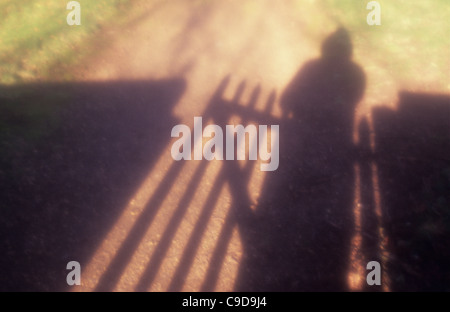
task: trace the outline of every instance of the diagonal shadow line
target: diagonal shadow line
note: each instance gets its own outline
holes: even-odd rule
[[[229,213],[221,232],[219,238],[209,265],[208,271],[201,287],[201,292],[209,291],[213,291],[216,285],[226,254],[228,246],[232,237],[234,227],[238,225],[241,232],[246,229],[247,225],[254,222],[255,215],[251,209],[251,202],[247,187],[252,169],[257,163],[248,161],[245,167],[241,169],[237,163],[227,161],[224,170],[230,187],[230,191],[233,199],[232,208]],[[275,99],[273,91],[266,104],[266,112],[270,109]],[[243,122],[246,122],[250,119],[248,115],[243,115]]]
[[[249,161],[244,168],[240,169],[236,164],[226,163],[226,166],[230,171],[223,169],[226,172],[232,172],[239,175],[239,180],[231,179],[237,177],[235,174],[228,178],[231,183],[230,187],[234,195],[234,199],[243,199],[243,203],[238,202],[231,205],[241,207],[241,204],[248,208],[241,209],[232,209],[228,214],[224,225],[219,236],[215,249],[211,258],[208,270],[200,291],[213,291],[216,285],[226,254],[229,243],[232,237],[233,229],[241,220],[236,216],[244,216],[243,219],[252,220],[253,216],[252,212],[249,208],[250,202],[245,186],[249,179],[253,168],[255,164]],[[260,92],[260,86],[256,86],[253,91],[248,105],[247,110],[253,110]],[[270,114],[275,98],[275,92],[272,91],[265,105],[265,112]],[[168,289],[172,291],[177,291],[183,286],[185,277],[180,276],[175,284],[175,278],[172,282],[173,286]],[[237,95],[232,102],[230,108],[236,108],[237,100],[241,97]],[[242,121],[245,123],[250,119],[248,114],[245,114]],[[243,83],[238,87],[238,95],[242,93]],[[186,267],[190,266],[187,263]]]
[[[159,244],[140,279],[134,291],[145,291],[150,287],[158,272],[159,268],[170,245],[171,240],[173,237],[188,205],[188,202],[186,205],[182,205],[177,209],[177,216],[171,220],[171,224],[166,228],[166,232],[162,235],[165,237],[164,241]],[[208,105],[209,109],[206,110],[203,118],[208,119],[211,114],[213,107],[220,107],[223,102],[221,97],[230,80],[230,76],[228,74],[220,83],[213,95]],[[211,192],[202,210],[207,210],[207,208],[214,205],[218,198],[219,192],[223,183],[223,181],[215,183],[215,186]],[[192,200],[193,195],[187,195],[193,193],[200,183],[199,179],[203,176],[203,172],[198,179],[191,180],[189,188],[192,188],[192,192],[187,191],[185,194],[186,198],[180,201],[181,204],[185,202]],[[245,81],[242,81],[239,86],[234,96],[234,102],[236,102],[241,96],[245,86]],[[221,174],[219,173],[216,181],[219,181]],[[202,164],[202,168],[206,169],[205,165]],[[210,206],[206,205],[211,202]],[[187,266],[185,269],[190,270]],[[178,215],[178,211],[182,212]]]
[[[188,188],[180,202],[180,204],[165,231],[162,239],[154,252],[145,272],[141,277],[139,282],[135,289],[137,291],[144,291],[148,289],[152,283],[170,246],[170,244],[185,214],[187,208],[193,197],[207,166],[205,162],[197,171]],[[214,187],[213,191],[208,198],[204,206],[196,228],[191,236],[177,270],[169,287],[169,291],[174,291],[181,288],[188,273],[202,237],[212,213],[214,206],[218,199],[219,192],[225,181],[221,178],[222,174],[220,174]],[[220,96],[228,82],[228,77],[222,81],[213,98],[211,104],[220,99]],[[246,83],[242,81],[238,88],[232,103],[237,103],[242,93]],[[255,88],[250,101],[250,105],[254,105],[259,94],[260,88]],[[250,170],[244,170],[240,175],[244,172],[244,176],[248,177]],[[218,250],[226,249],[229,239],[225,239],[225,247]],[[232,166],[235,173],[240,170],[237,166]],[[248,194],[240,194],[240,198],[244,197],[248,199]],[[223,259],[224,255],[220,256],[223,252],[219,252],[219,257]],[[228,174],[222,169],[223,175]],[[246,203],[250,203],[247,199]],[[223,101],[218,101],[222,104]]]
[[[169,286],[168,291],[179,291],[184,284],[184,281],[191,267],[191,265],[207,226],[208,221],[211,217],[212,213],[219,198],[220,192],[225,183],[223,176],[223,168],[208,198],[203,206],[202,212],[196,224],[195,230],[191,235],[177,269]]]
[[[200,186],[200,182],[205,173],[209,163],[207,162],[202,162],[200,166],[196,171],[193,177],[189,183],[189,185],[180,201],[178,206],[164,232],[160,241],[154,251],[145,271],[142,275],[134,291],[146,291],[155,277],[162,263],[174,237],[183,219],[188,207],[194,196],[198,187]]]
[[[248,194],[246,186],[250,177],[249,174],[254,163],[249,161],[245,168],[241,170],[236,163],[227,163],[227,166],[223,170],[228,176],[228,180],[230,187],[230,191],[233,198],[232,208],[228,214],[227,218],[221,232],[212,257],[210,263],[207,274],[201,287],[201,291],[212,291],[216,285],[223,262],[225,258],[228,246],[232,236],[233,228],[237,225],[254,221],[254,215],[252,211],[249,207],[251,202]],[[245,225],[240,227],[241,230],[245,229]],[[235,175],[240,172],[242,173],[239,175]]]
[[[220,194],[220,191],[227,180],[233,182],[229,176],[237,178],[240,181],[235,183],[230,187],[233,197],[238,201],[242,199],[242,202],[238,202],[238,207],[244,206],[246,208],[238,210],[232,206],[228,215],[242,217],[242,220],[247,220],[252,217],[252,212],[250,209],[250,201],[245,187],[249,178],[249,174],[243,174],[240,170],[237,164],[227,161],[218,176],[213,190],[205,203],[202,213],[197,222],[194,232],[192,233],[181,260],[169,286],[168,290],[173,292],[181,290],[198,249],[208,223]],[[246,167],[250,167],[255,163],[249,162]],[[219,244],[222,239],[226,240],[226,236],[222,238],[219,237]],[[225,255],[224,253],[221,258],[216,261],[221,261]],[[219,255],[223,254],[219,251]],[[246,172],[250,172],[248,169]],[[225,250],[227,245],[226,243]]]
[[[218,242],[211,258],[206,276],[200,289],[201,293],[202,292],[214,291],[226,254],[229,243],[232,237],[233,230],[236,224],[235,216],[231,213],[229,213],[226,220],[221,232],[219,236]]]
[[[180,203],[186,203],[185,205],[181,205],[177,210],[176,217],[171,220],[171,224],[166,229],[166,231],[163,235],[163,240],[154,252],[152,257],[145,271],[142,275],[134,291],[144,291],[148,289],[152,283],[157,273],[167,251],[170,246],[170,242],[174,235],[188,205],[188,201],[190,202],[193,196],[195,188],[199,186],[199,180],[203,174],[202,172],[198,179],[191,180],[190,189],[192,188],[192,192],[189,191],[185,193],[185,196],[190,196],[181,200]],[[229,82],[230,77],[226,76],[221,82],[213,95],[209,105],[210,108],[216,101],[222,103],[221,96]],[[235,95],[235,99],[238,99],[241,95],[243,91],[245,83],[242,81]],[[204,118],[207,118],[208,113],[206,111]],[[202,165],[202,168],[206,168],[205,165]],[[187,195],[191,193],[193,195]]]
[[[193,234],[192,234],[188,243],[185,248],[185,253],[183,256],[177,271],[174,275],[180,274],[180,270],[184,270],[188,271],[189,267],[182,265],[186,262],[187,258],[186,254],[190,254],[191,249],[196,248],[195,244],[198,244],[204,229],[214,207],[215,202],[218,201],[219,193],[224,183],[223,178],[220,181],[214,184],[214,186],[209,195],[208,198],[203,206],[202,215],[200,216]],[[155,252],[152,260],[149,264],[139,283],[135,289],[135,291],[144,291],[148,289],[151,285],[155,277],[159,267],[160,263],[163,259],[163,257]],[[156,265],[153,265],[153,260],[156,261]],[[194,237],[197,238],[193,240]],[[220,179],[220,176],[217,178]]]
[[[184,164],[183,162],[177,162],[171,166],[164,179],[160,184],[152,197],[149,201],[145,210],[141,215],[123,243],[117,253],[114,259],[106,271],[101,278],[94,291],[111,291],[117,283],[120,277],[130,260],[133,254],[154,218],[159,209],[160,206],[172,187],[173,183]]]

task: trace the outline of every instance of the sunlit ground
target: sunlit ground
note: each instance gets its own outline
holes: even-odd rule
[[[377,149],[371,116],[373,107],[384,106],[395,110],[400,89],[420,93],[449,94],[450,42],[450,8],[445,1],[379,1],[382,9],[382,25],[369,27],[366,22],[366,1],[301,0],[292,2],[258,1],[133,1],[118,25],[113,22],[106,25],[98,33],[101,48],[82,62],[68,66],[68,75],[60,73],[57,66],[45,68],[46,75],[40,76],[39,53],[50,53],[41,48],[25,57],[21,69],[6,69],[16,63],[2,64],[2,82],[9,84],[34,81],[60,80],[92,82],[152,80],[182,77],[186,82],[186,90],[172,111],[173,117],[192,128],[194,116],[212,116],[210,102],[219,85],[228,76],[230,81],[221,95],[222,100],[268,115],[275,122],[281,118],[280,95],[305,62],[320,57],[321,42],[341,25],[349,31],[353,46],[353,61],[362,68],[366,76],[365,93],[354,112],[354,143],[359,144],[358,130],[361,120],[367,120],[370,133],[370,148],[374,153]],[[244,251],[238,223],[230,216],[234,201],[231,182],[224,177],[225,167],[222,161],[196,161],[174,162],[170,154],[170,133],[161,133],[168,143],[140,186],[122,209],[121,214],[87,263],[82,263],[82,286],[74,289],[80,291],[106,290],[125,291],[141,290],[158,291],[198,291],[202,290],[233,291]],[[386,232],[382,225],[383,210],[376,162],[364,163],[355,162],[354,167],[353,236],[349,243],[347,284],[349,290],[362,290],[365,283],[367,260],[361,248],[363,226],[361,222],[361,167],[369,168],[375,211],[378,221],[378,247],[384,269],[389,255]],[[259,171],[259,162],[239,161],[239,169],[250,171],[243,192],[249,196],[251,210],[256,211],[263,186],[271,174]],[[7,44],[0,48],[1,58],[6,63],[13,49],[21,50],[10,38]],[[41,44],[48,47],[63,40],[63,33],[78,31],[67,28]],[[237,112],[227,123],[251,122],[258,124],[259,120],[243,120]],[[389,272],[383,271],[383,291],[390,291]],[[274,107],[265,112],[268,99],[275,94]],[[248,107],[256,87],[259,92],[253,107]],[[243,81],[244,87],[238,100],[232,100]],[[88,19],[94,8],[88,7],[84,19]],[[204,120],[204,125],[216,122],[212,117]],[[96,42],[86,35],[89,44],[95,46]],[[16,22],[6,19],[2,25]]]

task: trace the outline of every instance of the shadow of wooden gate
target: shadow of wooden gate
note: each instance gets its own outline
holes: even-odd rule
[[[114,290],[125,290],[146,291],[152,288],[156,281],[163,278],[167,287],[156,289],[161,290],[178,291],[184,288],[188,274],[192,271],[193,262],[198,255],[201,240],[209,235],[207,225],[220,198],[222,190],[227,186],[232,200],[231,207],[225,218],[214,248],[208,252],[210,256],[208,262],[202,285],[198,290],[217,290],[216,284],[232,237],[233,229],[253,219],[252,207],[254,204],[250,197],[248,190],[252,172],[258,161],[219,161],[220,168],[201,207],[196,207],[199,213],[191,232],[184,235],[187,240],[183,247],[183,252],[172,273],[164,273],[164,264],[176,236],[189,213],[189,208],[194,202],[196,194],[200,192],[207,175],[208,166],[215,161],[188,162],[168,160],[169,154],[161,155],[167,167],[163,175],[159,180],[150,176],[140,189],[145,189],[146,185],[155,188],[149,196],[147,191],[138,191],[123,213],[121,218],[105,239],[83,273],[81,290],[109,291]],[[231,100],[227,100],[224,95],[231,78],[225,77],[213,94],[202,117],[205,124],[227,125],[232,117],[238,117],[241,124],[279,124],[280,119],[272,116],[276,96],[274,90],[268,97],[264,110],[256,110],[255,106],[260,94],[261,89],[258,85],[251,93],[250,100],[244,103],[241,98],[245,88],[245,81],[238,86]],[[156,223],[164,202],[171,197],[177,197],[176,206],[170,208],[174,211],[166,216],[167,225],[156,234],[157,238],[147,236],[148,229]],[[129,270],[130,262],[134,261],[139,250],[145,254],[143,262],[136,270]],[[172,188],[181,178],[186,180],[183,192],[174,194]],[[196,165],[189,177],[183,176],[185,168]],[[149,239],[154,241],[151,253],[144,246]],[[234,290],[229,282],[225,290]],[[135,202],[144,202],[141,207]]]

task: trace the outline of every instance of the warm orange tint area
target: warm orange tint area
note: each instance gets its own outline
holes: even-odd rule
[[[299,1],[294,6],[249,1],[243,2],[238,8],[229,3],[217,2],[188,3],[175,1],[141,5],[144,13],[125,30],[131,37],[116,37],[112,48],[101,53],[93,68],[81,72],[81,78],[98,80],[183,77],[188,87],[171,113],[182,123],[193,129],[193,116],[203,116],[203,125],[242,125],[276,124],[289,129],[282,136],[281,159],[282,174],[260,171],[262,160],[248,161],[249,146],[235,146],[237,150],[245,148],[247,160],[223,161],[172,161],[169,143],[84,269],[80,291],[106,290],[123,291],[227,291],[250,288],[262,277],[246,267],[252,262],[243,263],[243,255],[252,259],[251,250],[260,244],[268,250],[256,252],[261,257],[281,248],[299,248],[286,253],[288,271],[297,265],[314,271],[315,260],[296,262],[295,257],[302,258],[304,253],[323,254],[314,250],[314,239],[315,216],[308,220],[309,207],[319,216],[342,219],[329,221],[337,232],[347,229],[345,239],[340,241],[342,252],[328,250],[344,263],[341,273],[328,272],[330,276],[342,274],[342,283],[334,283],[330,289],[358,291],[371,290],[366,284],[366,264],[373,260],[380,261],[383,284],[376,291],[390,291],[388,235],[386,231],[386,211],[379,176],[377,140],[372,111],[380,106],[398,110],[399,90],[411,88],[417,93],[419,84],[400,75],[390,75],[390,69],[360,35],[347,32],[332,34],[338,28],[313,1]],[[296,277],[262,289],[308,289],[308,282]],[[269,269],[274,268],[274,279],[283,279],[283,261],[261,260]],[[264,224],[269,219],[281,222],[278,229],[259,232],[259,226],[248,226],[247,222]],[[427,90],[438,91],[443,84],[430,72],[424,85]],[[317,17],[321,24],[296,16],[298,7]],[[280,217],[284,209],[292,206],[306,211]],[[339,112],[346,115],[342,120],[327,111],[340,110],[339,105],[352,105]],[[326,282],[326,264],[318,266],[319,281]],[[257,233],[269,241],[266,246],[261,242],[249,247]],[[278,236],[277,230],[296,246],[265,235]],[[348,157],[348,166],[328,158]],[[277,184],[284,188],[272,199],[269,189],[278,189]],[[291,235],[291,227],[298,222],[303,228]],[[145,223],[137,224],[141,214],[150,214]],[[321,148],[321,140],[330,150]],[[335,188],[340,183],[346,184],[344,188]],[[306,137],[318,134],[316,140]],[[328,192],[341,192],[340,197]],[[350,178],[341,180],[342,173]],[[202,138],[203,146],[209,139]],[[302,223],[295,218],[305,218]]]
[[[5,151],[0,158],[0,182],[6,181],[0,223],[4,229],[4,267],[11,267],[5,288],[38,290],[139,292],[274,291],[450,291],[450,212],[450,96],[448,24],[442,23],[450,13],[438,0],[433,4],[381,0],[381,26],[368,26],[366,1],[305,0],[287,1],[156,0],[152,1],[129,1],[129,7],[118,21],[96,27],[96,37],[88,41],[82,62],[60,67],[64,60],[46,64],[47,79],[37,75],[32,59],[16,60],[9,48],[0,49],[0,59],[15,65],[0,67],[0,73],[7,72],[8,85],[0,85],[0,148]],[[202,149],[221,135],[203,136],[194,130],[198,116],[202,118],[201,130],[213,125],[222,130],[223,143],[209,150],[221,159],[206,160]],[[81,286],[66,285],[67,262],[81,262]],[[369,285],[367,264],[372,261],[380,263],[380,285]],[[238,133],[227,133],[227,126],[255,126],[255,138],[245,131],[238,145]],[[190,130],[190,137],[171,135],[177,124]],[[174,160],[175,153],[190,155],[190,159]],[[27,75],[9,73],[22,66]],[[261,170],[276,161],[276,171]],[[183,139],[183,149],[172,148]],[[260,134],[267,125],[267,136]],[[253,150],[257,159],[249,159]]]

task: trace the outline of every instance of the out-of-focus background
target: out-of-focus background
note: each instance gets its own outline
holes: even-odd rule
[[[447,0],[381,1],[381,26],[367,25],[367,1],[309,0],[286,1],[150,0],[81,0],[81,26],[68,26],[65,0],[0,0],[0,261],[1,291],[100,290],[197,291],[201,290],[290,291],[327,290],[354,291],[450,291],[450,7]],[[280,125],[280,168],[274,172],[260,172],[260,161],[173,161],[170,154],[172,127],[180,123],[193,127],[194,116],[203,116],[204,124]],[[82,270],[82,286],[68,287],[66,263],[79,260]],[[365,266],[371,260],[381,263],[382,285],[368,287]]]

